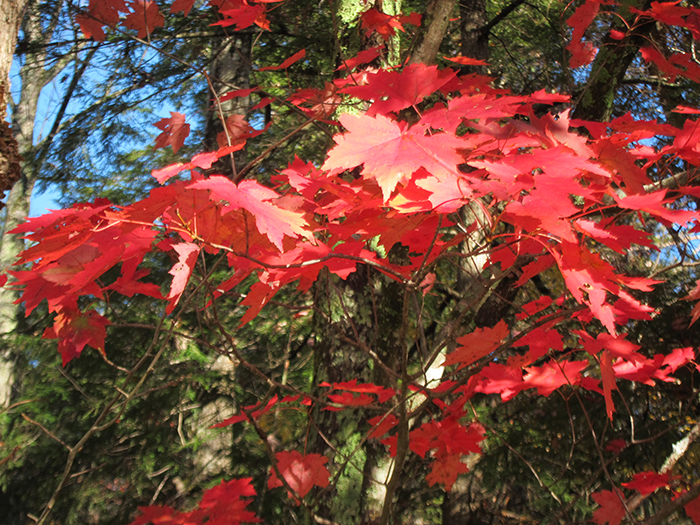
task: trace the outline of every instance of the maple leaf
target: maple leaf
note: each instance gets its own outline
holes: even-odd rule
[[[578,7],[572,16],[567,20],[567,24],[574,29],[571,43],[566,47],[572,54],[569,67],[574,68],[589,64],[593,59],[597,50],[589,43],[583,43],[582,39],[588,27],[597,15],[600,9],[600,2],[587,1]]]
[[[170,292],[167,297],[169,303],[166,309],[166,313],[171,313],[179,301],[185,288],[194,267],[195,262],[200,250],[200,246],[192,243],[180,243],[171,246],[177,253],[179,258],[178,261],[169,272],[173,277]]]
[[[443,56],[444,59],[454,62],[461,65],[484,66],[488,66],[489,64],[482,60],[461,56],[451,57]]]
[[[184,16],[187,17],[196,0],[175,0],[171,6],[170,13],[183,12]]]
[[[346,69],[350,70],[354,69],[357,65],[364,64],[372,61],[380,55],[382,50],[385,49],[385,45],[379,45],[359,52],[356,57],[343,60],[343,63],[335,70],[340,71]]]
[[[607,523],[610,525],[619,525],[626,515],[625,509],[620,498],[624,497],[618,488],[613,491],[602,491],[592,494],[593,500],[601,506],[594,512],[592,520],[599,525],[603,525]]]
[[[161,148],[171,145],[175,154],[182,146],[186,138],[190,132],[190,125],[185,122],[185,115],[177,112],[170,112],[171,118],[164,118],[153,125],[163,131],[156,139],[154,149]]]
[[[266,16],[266,10],[264,5],[257,4],[252,6],[245,0],[239,0],[236,8],[220,10],[225,19],[212,24],[224,27],[235,26],[234,29],[239,31],[255,24],[264,29],[269,30],[269,22]]]
[[[179,173],[186,170],[192,170],[195,168],[209,169],[217,159],[244,148],[245,140],[231,146],[226,146],[214,152],[203,153],[195,155],[189,163],[178,163],[170,165],[160,169],[153,170],[152,175],[160,184],[164,184],[165,182]]]
[[[623,483],[621,484],[628,489],[638,491],[640,494],[645,495],[651,494],[659,488],[669,486],[670,480],[671,479],[670,474],[659,474],[655,472],[649,471],[635,474],[631,482]]]
[[[87,12],[76,16],[76,21],[80,26],[81,30],[87,38],[91,38],[98,41],[103,41],[105,37],[103,29],[104,25],[113,27],[120,22],[120,13],[124,13],[128,12],[125,0],[113,0],[109,1],[99,0],[90,0]]]
[[[456,342],[461,345],[457,349],[446,356],[443,366],[448,366],[459,362],[458,371],[495,351],[509,334],[509,328],[505,322],[502,320],[492,328],[487,327],[474,329],[474,331],[461,337],[457,338]]]
[[[233,210],[244,209],[252,214],[259,232],[267,236],[272,243],[281,251],[283,251],[282,240],[285,235],[295,238],[300,237],[308,238],[311,234],[304,228],[308,225],[302,213],[284,209],[274,204],[272,200],[280,197],[277,193],[251,180],[245,180],[237,185],[223,176],[213,176],[208,179],[192,183],[190,187],[196,189],[210,189],[210,199],[216,202],[222,201],[226,203],[221,209],[222,215]]]
[[[699,496],[684,506],[684,509],[688,517],[692,519],[695,525],[700,525],[700,496]]]
[[[414,106],[456,78],[456,73],[450,69],[440,70],[435,66],[427,66],[421,63],[408,65],[402,72],[381,70],[376,73],[368,74],[363,85],[345,87],[340,92],[365,100],[374,100],[372,106],[366,111],[366,115],[373,116],[378,114],[385,115],[390,112],[396,112],[407,107]]]
[[[432,463],[430,471],[426,477],[430,487],[436,484],[440,484],[444,485],[446,491],[449,492],[460,474],[467,473],[469,469],[466,464],[462,462],[459,455],[450,454],[443,457],[436,457]]]
[[[376,32],[383,37],[386,42],[394,35],[397,29],[403,32],[404,28],[398,17],[389,15],[381,12],[374,8],[371,8],[360,15],[362,23],[362,29],[366,30],[367,37]]]
[[[304,498],[313,486],[328,487],[330,474],[325,465],[329,459],[319,454],[310,454],[303,456],[297,451],[288,452],[284,451],[276,454],[277,464],[278,470],[289,486],[300,498]],[[283,486],[282,481],[278,479],[276,473],[272,470],[271,475],[268,481],[268,488],[272,488]],[[292,494],[288,494],[289,498],[293,498]]]
[[[425,129],[418,124],[408,129],[406,123],[397,123],[381,115],[374,117],[344,114],[339,119],[341,123],[349,132],[343,135],[336,135],[334,139],[337,145],[330,151],[323,168],[335,173],[364,164],[362,174],[365,178],[377,180],[386,202],[398,184],[407,182],[413,173],[422,167],[438,178],[458,174],[457,165],[463,162],[463,156],[458,153],[458,149],[467,147],[468,143],[460,138],[451,135],[438,133],[427,135]]]
[[[161,14],[155,1],[151,0],[131,0],[130,7],[133,11],[124,18],[123,23],[127,28],[137,30],[137,34],[138,38],[145,38],[149,35],[158,27],[163,27],[165,20],[162,14]]]
[[[180,512],[168,506],[155,506],[139,507],[140,515],[128,525],[145,525],[149,523],[156,525],[219,525],[239,525],[243,523],[257,523],[261,522],[254,513],[245,509],[253,500],[240,498],[255,496],[256,492],[251,484],[252,478],[243,478],[221,483],[204,492],[197,509],[190,512]]]
[[[568,361],[561,363],[551,361],[540,367],[530,367],[525,369],[527,373],[523,379],[523,386],[526,388],[537,388],[538,394],[547,397],[558,388],[565,385],[575,385],[580,382],[581,372],[589,365],[588,361]]]
[[[398,419],[390,413],[382,416],[377,416],[368,420],[367,423],[373,426],[373,429],[367,437],[369,439],[382,437],[391,429],[398,424]]]
[[[74,358],[80,355],[85,346],[89,345],[104,354],[105,348],[106,326],[110,324],[109,320],[92,310],[85,314],[76,310],[59,310],[54,320],[54,325],[44,331],[42,339],[59,339],[58,350],[61,355],[64,366]]]
[[[302,50],[294,54],[280,64],[276,66],[270,66],[261,68],[257,71],[266,71],[286,69],[291,65],[306,56],[306,50],[302,48]]]

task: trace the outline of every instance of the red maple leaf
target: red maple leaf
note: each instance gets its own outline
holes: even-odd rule
[[[490,354],[498,348],[502,342],[509,334],[509,328],[502,319],[497,325],[492,328],[487,327],[474,329],[474,331],[459,338],[455,341],[461,346],[446,356],[443,366],[448,366],[454,364],[459,363],[458,370],[463,368]]]
[[[277,464],[278,470],[289,486],[300,498],[304,498],[313,486],[328,487],[330,474],[324,464],[328,462],[328,458],[319,454],[310,454],[303,456],[297,451],[288,452],[284,451],[276,454]],[[283,486],[282,481],[278,479],[276,474],[273,470],[268,481],[268,488],[272,488]],[[292,498],[292,494],[287,495]]]
[[[76,21],[79,25],[86,38],[92,38],[98,41],[103,41],[105,37],[103,29],[104,25],[113,27],[120,22],[120,13],[124,13],[128,12],[125,0],[112,0],[108,1],[102,0],[91,0],[86,13],[76,16]]]
[[[87,344],[103,353],[104,349],[106,333],[105,327],[110,324],[109,320],[92,310],[86,313],[71,309],[69,310],[62,310],[57,313],[53,326],[44,330],[43,339],[59,339],[58,350],[62,357],[63,366],[80,354]]]
[[[155,506],[139,507],[140,516],[128,525],[145,525],[149,523],[156,525],[217,525],[239,525],[243,523],[257,523],[261,522],[254,513],[245,509],[253,500],[240,498],[255,496],[256,492],[250,482],[252,478],[244,478],[222,483],[204,492],[198,508],[189,512],[180,512],[168,506]]]
[[[339,120],[349,133],[333,137],[337,144],[330,152],[323,168],[335,172],[346,170],[364,164],[362,174],[365,178],[376,180],[382,190],[383,197],[386,201],[398,184],[408,182],[412,174],[422,167],[438,178],[458,174],[457,167],[465,158],[456,151],[461,148],[467,148],[468,143],[460,138],[445,133],[426,134],[425,128],[417,124],[408,129],[406,123],[397,123],[382,115],[374,116],[343,114]]]
[[[145,38],[153,32],[158,27],[163,27],[165,20],[162,14],[161,14],[155,1],[151,0],[131,0],[130,7],[133,11],[124,18],[123,23],[127,28],[137,30],[137,34],[138,38]]]
[[[622,495],[618,488],[613,491],[603,491],[592,494],[593,500],[601,506],[594,512],[592,520],[599,525],[603,525],[607,523],[610,525],[619,525],[626,515],[625,509],[621,501]]]
[[[379,438],[383,436],[397,424],[398,424],[398,419],[390,413],[382,416],[377,416],[368,420],[367,423],[373,426],[373,429],[368,436],[368,439]]]
[[[290,57],[277,66],[270,66],[261,68],[257,71],[283,70],[287,68],[294,63],[301,59],[305,57],[306,53],[306,49],[302,49],[302,50],[294,54]]]
[[[265,6],[260,4],[250,5],[247,0],[235,0],[236,7],[231,9],[225,9],[219,12],[226,18],[213,24],[224,27],[235,26],[234,30],[239,31],[255,24],[264,29],[269,30],[269,22],[266,16],[266,11]],[[227,1],[225,7],[230,3]]]
[[[600,2],[589,1],[584,3],[576,9],[573,15],[567,20],[567,24],[574,29],[571,43],[566,47],[572,54],[570,62],[570,67],[575,68],[589,64],[593,59],[597,51],[590,43],[583,43],[582,39],[588,27],[597,15],[600,8]]]
[[[171,145],[174,153],[178,151],[183,144],[190,131],[190,125],[185,122],[185,115],[177,112],[170,112],[171,118],[164,118],[153,125],[163,132],[156,138],[154,148],[162,148]]]
[[[671,476],[667,473],[662,475],[652,471],[648,471],[635,474],[630,482],[621,484],[628,489],[638,491],[640,494],[645,495],[651,494],[659,488],[669,486]]]
[[[695,525],[700,525],[700,496],[699,496],[684,506],[685,511],[688,517],[692,519]]]
[[[425,478],[431,487],[436,484],[444,484],[445,490],[449,492],[460,474],[466,473],[470,470],[465,463],[463,463],[459,455],[450,454],[443,457],[436,456],[431,465],[430,471]]]
[[[365,100],[375,101],[365,114],[372,116],[379,114],[384,115],[390,112],[396,112],[402,109],[418,104],[425,98],[456,78],[456,73],[450,69],[440,70],[435,66],[427,66],[421,63],[408,65],[402,72],[381,70],[367,75],[365,84],[356,86],[350,86],[343,88],[340,92]]]
[[[213,176],[208,179],[195,182],[189,186],[194,189],[205,189],[210,190],[210,199],[216,202],[224,201],[221,211],[222,215],[234,210],[244,209],[253,215],[258,231],[267,237],[279,250],[283,251],[282,241],[285,235],[294,238],[301,237],[308,238],[311,234],[305,229],[307,223],[302,213],[284,209],[271,201],[280,198],[276,192],[251,180],[245,180],[237,185],[223,176]]]
[[[183,12],[184,16],[187,17],[196,0],[174,0],[171,6],[170,13]]]
[[[171,313],[177,304],[188,282],[201,247],[192,243],[181,243],[171,246],[178,254],[178,261],[169,272],[173,277],[170,293],[167,297],[169,303],[166,309],[166,313]]]

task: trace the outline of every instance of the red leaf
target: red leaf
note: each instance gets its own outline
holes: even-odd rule
[[[181,243],[171,246],[178,254],[179,260],[168,273],[174,276],[172,283],[170,292],[167,297],[169,303],[166,309],[166,313],[171,313],[177,304],[188,282],[193,269],[195,262],[200,250],[200,246],[192,243]]]
[[[623,483],[621,484],[628,489],[638,491],[640,494],[645,495],[651,494],[659,488],[669,486],[670,480],[670,474],[660,474],[650,471],[635,474],[631,482]]]
[[[146,38],[149,34],[153,32],[155,28],[164,26],[165,19],[159,11],[158,7],[155,1],[151,0],[131,0],[130,8],[134,11],[125,17],[123,23],[127,28],[137,30],[137,34],[138,38]]]
[[[582,39],[588,27],[597,15],[600,8],[600,3],[595,1],[587,1],[580,5],[576,10],[572,16],[567,20],[567,24],[574,29],[571,43],[566,47],[572,54],[570,62],[570,67],[575,68],[589,64],[594,58],[597,51],[591,44],[582,42]]]
[[[423,167],[436,177],[448,177],[458,174],[457,166],[465,160],[456,150],[468,146],[467,142],[454,136],[443,133],[426,135],[425,129],[418,125],[406,129],[406,123],[397,123],[380,115],[374,117],[345,114],[340,117],[340,122],[349,132],[343,135],[336,135],[334,139],[338,145],[330,151],[323,168],[334,172],[338,172],[364,164],[362,175],[368,179],[375,179],[381,188],[385,202],[398,184],[407,182],[414,172]]]
[[[418,63],[409,65],[401,72],[380,70],[379,72],[367,75],[366,83],[362,85],[345,87],[341,92],[365,100],[374,100],[373,104],[366,113],[368,116],[385,115],[390,112],[396,112],[400,110],[420,103],[426,97],[437,91],[456,77],[456,73],[450,69],[438,70],[436,66],[428,66]]]
[[[615,491],[603,491],[592,494],[593,500],[601,506],[593,513],[593,521],[599,525],[603,525],[607,523],[610,525],[619,525],[626,515],[625,509],[621,501],[622,493],[616,488]]]
[[[454,62],[461,65],[487,66],[490,64],[482,60],[461,56],[451,57],[443,56],[444,59]]]
[[[328,462],[328,458],[319,454],[309,454],[303,457],[298,451],[284,452],[276,453],[277,465],[279,471],[291,489],[295,491],[300,498],[304,498],[313,486],[328,487],[330,474],[324,464]],[[284,485],[273,470],[268,481],[268,488],[274,488]],[[287,495],[292,498],[292,494]]]
[[[540,367],[530,367],[525,369],[527,373],[523,379],[524,388],[537,388],[538,394],[547,397],[558,388],[565,385],[575,385],[579,383],[581,378],[581,372],[589,365],[588,361],[567,361],[560,363],[551,361]]]
[[[693,500],[684,506],[685,511],[688,517],[692,519],[695,525],[700,525],[700,497]]]
[[[154,125],[163,132],[155,139],[155,148],[162,148],[171,145],[174,153],[178,151],[183,144],[190,131],[190,125],[185,122],[185,115],[177,112],[170,112],[171,117],[162,119]]]
[[[361,28],[365,30],[367,38],[376,31],[379,34],[387,41],[395,34],[396,29],[404,31],[403,26],[396,16],[392,16],[381,12],[374,8],[371,8],[363,13],[360,17],[362,22]]]
[[[239,525],[243,523],[257,523],[261,522],[254,513],[245,509],[253,500],[245,500],[240,498],[255,496],[256,492],[251,484],[251,478],[243,478],[221,483],[204,492],[197,509],[190,512],[179,512],[167,506],[157,506],[139,507],[140,516],[128,525],[145,525],[149,523],[156,525],[207,525]]]
[[[277,66],[270,66],[261,68],[257,71],[265,71],[286,69],[291,65],[306,56],[306,51],[304,48],[287,59]]]
[[[175,0],[171,6],[170,13],[184,12],[183,13],[186,18],[189,14],[189,13],[195,2],[195,0]]]
[[[368,439],[379,438],[383,436],[397,424],[398,424],[398,419],[391,414],[389,414],[382,416],[378,416],[369,420],[366,422],[374,427],[368,436]]]
[[[474,331],[459,338],[455,341],[461,346],[446,356],[443,366],[448,366],[459,362],[458,370],[463,368],[490,354],[498,348],[502,342],[509,334],[509,328],[502,319],[497,325],[492,328],[487,327],[474,329]]]
[[[86,14],[76,16],[76,21],[79,25],[86,38],[92,38],[98,41],[103,41],[105,37],[103,29],[104,25],[113,27],[120,22],[120,13],[124,13],[128,12],[125,0],[113,0],[109,1],[101,0],[91,0]]]
[[[90,346],[104,353],[106,332],[105,327],[110,324],[109,320],[92,310],[84,314],[77,310],[61,310],[56,316],[53,327],[44,330],[43,339],[59,339],[58,350],[62,357],[63,366],[80,354],[86,345]]]
[[[385,48],[384,44],[379,46],[373,47],[360,52],[356,57],[344,60],[342,64],[336,70],[338,71],[346,69],[350,70],[354,69],[357,65],[364,64],[372,61],[380,55],[381,51]]]
[[[208,179],[193,183],[190,188],[210,190],[210,199],[216,202],[225,201],[226,203],[222,208],[222,215],[234,210],[245,209],[254,216],[257,228],[260,233],[266,235],[269,239],[279,250],[283,251],[282,241],[285,235],[293,238],[302,237],[309,237],[310,233],[304,228],[308,225],[302,213],[283,209],[272,201],[279,198],[278,194],[254,181],[244,180],[237,186],[228,179],[222,176],[213,176]]]
[[[266,16],[266,9],[264,5],[250,5],[244,0],[239,7],[232,9],[227,9],[219,12],[226,18],[224,20],[211,24],[224,27],[235,26],[235,30],[239,31],[255,24],[264,29],[269,30],[269,22]]]
[[[436,484],[444,484],[445,490],[449,492],[460,474],[467,473],[469,469],[466,464],[461,461],[461,456],[457,455],[447,455],[444,457],[438,457],[432,462],[430,471],[426,477],[426,481],[432,486]]]
[[[603,389],[606,406],[606,411],[610,420],[612,420],[612,415],[615,411],[614,404],[612,398],[612,390],[617,390],[615,375],[615,373],[612,367],[612,362],[610,354],[607,350],[604,350],[600,355],[600,362],[601,374],[603,385]]]

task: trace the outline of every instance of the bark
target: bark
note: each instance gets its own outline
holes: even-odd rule
[[[410,63],[423,63],[427,65],[432,65],[436,64],[437,53],[447,31],[450,19],[454,10],[455,0],[432,0],[426,8],[424,16],[423,22],[418,32],[416,44],[410,58]]]
[[[20,177],[20,160],[17,143],[6,120],[7,114],[7,105],[10,101],[10,89],[9,72],[17,39],[18,30],[26,0],[0,0],[0,192],[5,193]],[[4,344],[0,351],[0,409],[10,405],[11,386],[13,382],[13,360]],[[3,289],[0,299],[0,333],[6,333],[14,327],[6,325],[6,319],[16,311],[15,305],[7,304],[4,296],[8,294]],[[4,270],[6,266],[5,258],[0,254],[0,270]]]
[[[459,3],[460,11],[460,33],[461,55],[481,60],[487,60],[489,57],[488,40],[488,33],[485,28],[487,27],[486,4],[485,0],[464,0]]]
[[[50,40],[55,28],[55,20],[43,28],[38,12],[39,2],[27,3],[25,15],[22,25],[24,39],[28,42],[39,44],[32,47],[35,51],[27,54],[19,74],[22,87],[19,100],[12,110],[12,138],[18,150],[27,161],[22,164],[21,178],[12,186],[8,198],[2,238],[0,240],[0,271],[4,271],[13,264],[17,256],[24,248],[24,242],[19,236],[6,233],[21,223],[29,213],[30,199],[40,166],[32,161],[34,154],[33,133],[39,98],[41,91],[65,66],[71,60],[67,58],[46,69],[46,48],[40,44]],[[6,337],[0,349],[0,408],[9,405],[14,381],[14,358]],[[17,298],[16,291],[0,287],[0,336],[6,336],[16,330],[20,307],[14,303]],[[3,6],[9,2],[0,0],[0,12],[4,12]],[[62,3],[58,2],[56,10],[60,9]]]
[[[15,181],[20,178],[20,159],[17,144],[13,137],[12,132],[6,121],[7,113],[7,106],[10,102],[10,88],[9,73],[17,40],[18,29],[27,0],[0,0],[0,191],[0,195],[11,188]],[[0,407],[4,405],[3,395],[0,391]],[[0,365],[0,381],[3,381],[3,372]]]
[[[591,67],[589,79],[582,93],[579,97],[572,118],[604,122],[612,119],[615,99],[625,75],[640,47],[649,44],[649,35],[653,30],[655,24],[651,22],[637,24],[635,32],[620,40],[614,40],[609,32],[604,39],[602,44]],[[616,17],[610,29],[625,30],[626,26]],[[650,7],[650,0],[638,2],[638,9],[645,10]],[[627,18],[631,19],[633,15],[627,14]],[[621,11],[620,16],[626,16]]]
[[[220,137],[226,145],[226,135],[222,118],[226,119],[234,115],[245,115],[251,106],[251,97],[239,97],[217,104],[217,97],[228,91],[235,89],[245,89],[250,87],[250,64],[251,58],[252,36],[247,34],[236,34],[226,38],[213,52],[213,59],[210,66],[210,89],[205,128],[205,135],[204,146],[207,151],[213,151],[221,147],[216,137]],[[238,167],[242,167],[245,162],[245,153],[241,150],[232,157],[222,158],[212,167],[212,172],[221,173],[235,179]]]

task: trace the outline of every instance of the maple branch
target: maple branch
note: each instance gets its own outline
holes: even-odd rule
[[[40,423],[30,418],[26,414],[22,413],[21,416],[25,420],[41,429],[44,433],[56,441],[63,446],[70,452],[72,452],[72,448],[64,442]]]
[[[492,29],[502,21],[509,15],[519,7],[527,1],[525,0],[515,0],[507,5],[484,26],[480,29],[482,36],[490,35]]]
[[[666,520],[683,507],[700,496],[700,484],[697,484],[685,493],[667,504],[658,512],[653,516],[642,523],[641,525],[662,525],[667,522]]]
[[[167,316],[163,311],[149,346],[144,354],[131,369],[121,384],[121,388],[117,388],[118,393],[106,405],[88,430],[70,450],[62,475],[56,488],[37,521],[37,525],[44,525],[50,514],[59,496],[70,476],[72,467],[77,455],[90,438],[95,434],[108,428],[116,423],[120,419],[128,404],[136,395],[147,378],[167,348],[167,344],[172,336],[172,329],[177,325],[183,314],[187,305],[192,301],[202,284],[200,283],[191,293],[186,296],[182,302],[182,307],[171,323],[171,329],[166,331],[166,336],[159,349],[153,356],[149,365],[142,375],[139,381],[132,387],[131,391],[127,393],[125,388],[143,365],[150,357],[160,338]],[[104,422],[122,397],[125,399],[118,405],[118,411],[112,419]],[[213,274],[218,264],[223,258],[219,258],[206,277],[205,281]]]
[[[658,474],[665,474],[670,473],[675,465],[685,454],[690,446],[700,435],[700,423],[696,423],[688,434],[678,442],[674,443],[673,447],[673,451],[666,459]],[[645,500],[652,494],[636,494],[627,504],[630,510],[634,510]],[[663,520],[671,514],[663,514],[662,516]],[[660,512],[664,512],[665,507]],[[647,521],[642,525],[647,525]]]
[[[392,516],[394,495],[401,482],[401,475],[406,457],[409,449],[409,424],[407,411],[409,378],[408,371],[408,345],[406,339],[406,332],[408,328],[409,307],[409,290],[407,286],[404,290],[402,313],[402,323],[399,335],[399,341],[402,350],[401,361],[401,380],[398,410],[398,426],[396,451],[393,461],[393,470],[389,481],[387,485],[382,512],[378,525],[388,525]]]
[[[293,137],[311,124],[315,122],[315,118],[311,119],[308,119],[285,136],[274,143],[249,163],[234,177],[233,182],[237,184],[256,166],[271,154],[276,149],[284,144]]]

